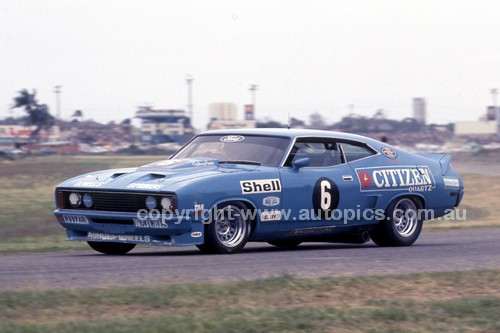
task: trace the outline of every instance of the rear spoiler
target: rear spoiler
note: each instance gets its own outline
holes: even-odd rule
[[[451,163],[451,157],[449,154],[437,153],[418,153],[416,154],[439,162],[441,167],[442,173],[442,175],[445,175],[448,171],[450,167]]]

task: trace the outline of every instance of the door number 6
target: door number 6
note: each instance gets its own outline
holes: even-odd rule
[[[325,211],[329,210],[331,206],[331,201],[332,199],[331,194],[329,190],[331,190],[331,183],[327,180],[322,180],[320,184],[321,192],[321,209]]]

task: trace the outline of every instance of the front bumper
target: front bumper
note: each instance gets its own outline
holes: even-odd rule
[[[53,212],[59,224],[67,229],[67,240],[128,243],[152,245],[173,246],[183,246],[203,244],[204,240],[204,224],[200,221],[194,220],[187,216],[176,216],[160,217],[157,219],[149,219],[140,221],[135,213],[118,213],[62,209],[58,209]]]

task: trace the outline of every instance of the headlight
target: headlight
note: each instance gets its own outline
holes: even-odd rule
[[[93,204],[93,201],[91,195],[87,193],[83,197],[83,203],[86,208],[91,208]]]
[[[78,193],[72,192],[74,193],[70,193],[69,198],[69,200],[71,207],[75,208],[79,207],[82,201],[81,195]]]
[[[173,208],[172,201],[171,199],[167,197],[163,197],[160,202],[163,209],[167,210],[171,210]]]
[[[156,199],[155,197],[151,196],[147,196],[145,201],[146,207],[150,210],[151,210],[155,209],[157,204]]]

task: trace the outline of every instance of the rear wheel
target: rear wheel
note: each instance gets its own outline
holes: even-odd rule
[[[240,203],[231,203],[216,209],[213,214],[208,224],[205,225],[205,243],[197,246],[202,252],[209,253],[218,253],[227,254],[237,252],[243,248],[247,242],[250,236],[250,224],[248,218],[244,213],[247,211],[247,207]]]
[[[94,242],[88,241],[90,242],[87,242],[90,247],[96,251],[104,254],[115,255],[122,255],[127,253],[133,249],[136,245],[136,244],[119,243],[107,242]]]
[[[394,200],[389,206],[385,215],[385,219],[378,224],[375,229],[370,232],[370,236],[375,243],[380,246],[411,246],[418,238],[422,229],[423,221],[419,218],[418,210],[422,208],[419,200],[411,197],[404,197]]]
[[[294,248],[301,244],[302,242],[299,240],[279,240],[275,241],[269,241],[268,243],[274,246],[281,248],[289,249]]]

